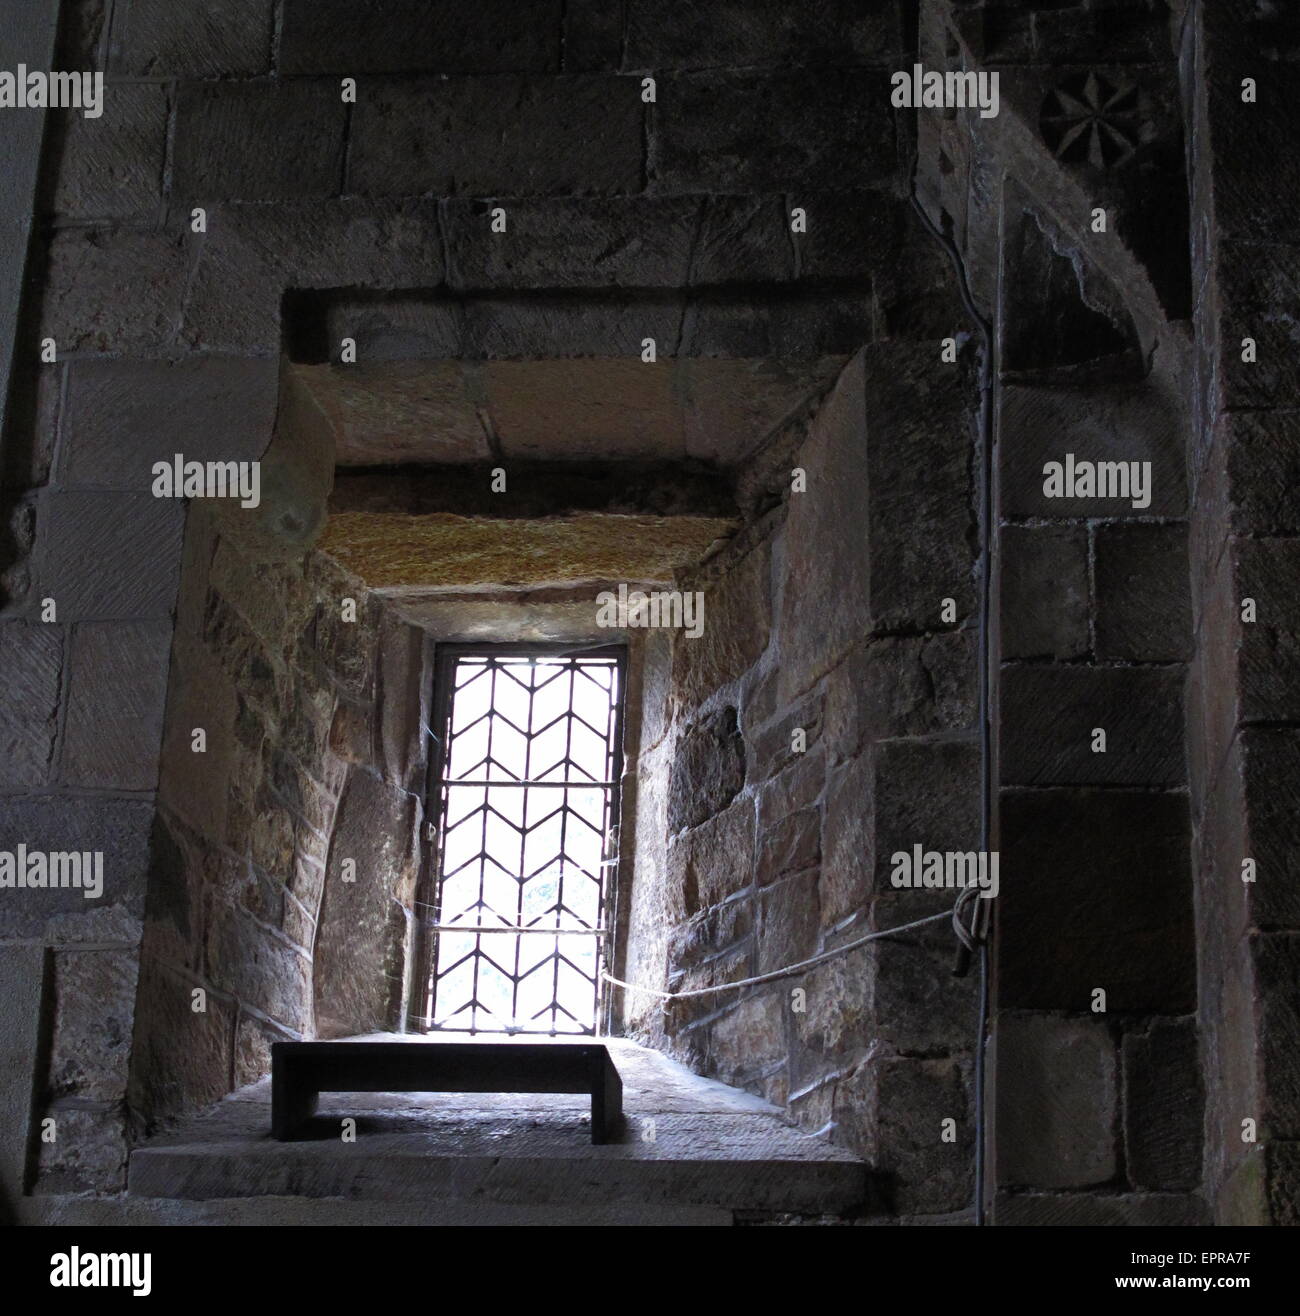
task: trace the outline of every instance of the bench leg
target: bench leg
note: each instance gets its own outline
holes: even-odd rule
[[[591,1123],[593,1145],[602,1145],[614,1142],[622,1131],[624,1122],[621,1080],[613,1064],[603,1056],[593,1059]]]
[[[318,1095],[313,1086],[293,1066],[277,1060],[273,1054],[272,1077],[272,1137],[282,1141],[293,1140],[316,1111]]]

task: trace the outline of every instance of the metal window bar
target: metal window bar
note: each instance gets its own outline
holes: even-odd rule
[[[429,811],[438,819],[430,833],[431,915],[423,925],[428,970],[423,1025],[430,1032],[596,1034],[602,1002],[601,970],[608,937],[606,873],[616,862],[606,852],[617,821],[624,665],[622,651],[609,649],[565,653],[536,649],[447,647],[437,661]],[[571,952],[574,938],[590,941],[590,948]]]

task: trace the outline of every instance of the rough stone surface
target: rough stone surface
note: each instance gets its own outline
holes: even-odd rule
[[[1001,590],[1001,646],[1004,659],[1072,659],[1086,656],[1090,648],[1089,618],[1088,541],[1085,529],[1074,526],[1048,527],[1004,526],[1001,531],[1002,561]]]
[[[1200,1184],[1204,1097],[1194,1019],[1152,1024],[1149,1032],[1126,1034],[1122,1045],[1125,1116],[1125,1155],[1128,1174],[1132,1184],[1143,1189],[1176,1190],[1196,1189]]]
[[[1083,1011],[1091,1008],[1093,989],[1104,988],[1108,1011],[1147,1011],[1181,1015],[1195,1007],[1191,887],[1188,869],[1189,826],[1186,799],[1182,794],[1052,790],[1007,793],[1002,800],[999,923],[1002,938],[1000,998],[1007,1007]]]
[[[735,708],[721,710],[686,733],[681,741],[670,778],[668,805],[668,822],[670,833],[694,826],[721,811],[744,786],[744,746],[737,726]]]
[[[1099,527],[1096,542],[1096,635],[1097,657],[1102,660],[1145,661],[1185,661],[1191,653],[1191,626],[1187,536],[1185,527],[1174,525],[1149,526],[1117,525]]]
[[[995,1041],[999,1079],[996,1114],[999,1182],[1009,1185],[1032,1185],[1044,1188],[1074,1188],[1106,1183],[1114,1175],[1117,1163],[1113,1132],[1117,1087],[1117,1069],[1114,1047],[1104,1020],[1003,1014],[997,1019]]]
[[[38,623],[10,622],[0,626],[0,667],[10,674],[12,698],[0,706],[0,784],[7,788],[30,788],[45,784],[50,772],[57,724],[56,719],[63,664],[64,634],[60,627]]]

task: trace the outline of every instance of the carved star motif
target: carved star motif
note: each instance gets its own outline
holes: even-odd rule
[[[1066,80],[1047,94],[1040,115],[1040,126],[1044,139],[1056,158],[1067,163],[1086,163],[1099,168],[1109,168],[1123,163],[1136,151],[1141,135],[1141,113],[1138,90],[1135,84],[1115,85],[1100,74],[1090,72]]]

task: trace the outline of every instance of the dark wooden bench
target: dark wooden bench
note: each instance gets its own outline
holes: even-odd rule
[[[403,1042],[292,1042],[272,1044],[272,1137],[289,1141],[301,1136],[322,1092],[455,1092],[590,1093],[592,1143],[603,1144],[612,1141],[622,1127],[622,1082],[605,1046],[596,1044],[457,1043],[409,1041]]]

